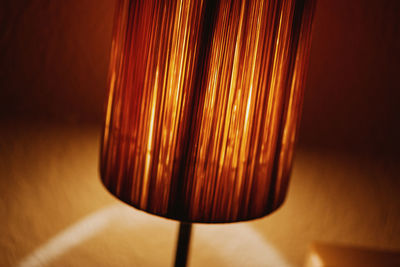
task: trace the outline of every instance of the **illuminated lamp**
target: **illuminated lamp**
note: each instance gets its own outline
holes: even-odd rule
[[[310,43],[311,28],[315,1],[311,0],[169,0],[118,0],[116,6],[109,74],[109,92],[101,152],[101,178],[106,188],[120,200],[138,209],[160,216],[181,221],[175,266],[186,265],[192,223],[224,223],[250,220],[270,214],[283,203],[287,190],[297,129],[299,124]]]

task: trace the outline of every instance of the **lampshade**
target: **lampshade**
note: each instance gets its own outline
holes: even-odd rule
[[[109,76],[109,92],[101,153],[101,177],[104,184],[111,193],[126,203],[146,212],[186,222],[231,222],[253,219],[269,214],[280,206],[284,200],[288,185],[294,146],[300,115],[310,41],[311,23],[315,3],[311,0],[181,0],[118,0],[115,15]]]

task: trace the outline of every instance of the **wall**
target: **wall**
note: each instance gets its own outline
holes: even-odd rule
[[[399,140],[400,128],[397,123],[399,115],[398,100],[400,96],[397,73],[400,62],[400,24],[397,17],[400,10],[400,2],[395,0],[369,1],[360,0],[350,1],[343,0],[337,1],[319,0],[315,17],[313,44],[305,99],[300,141],[303,145],[334,148],[351,148],[364,151],[396,151],[400,146]],[[0,116],[4,118],[33,118],[45,120],[88,122],[101,123],[104,105],[114,2],[109,0],[46,1],[42,0],[20,1],[5,0],[1,2],[0,55]]]
[[[0,3],[0,61],[0,111],[1,117],[9,119],[14,117],[56,121],[96,122],[101,121],[106,89],[106,81],[111,40],[111,31],[114,5],[113,1],[105,0],[43,1],[45,0],[21,1],[5,0]]]
[[[253,223],[254,228],[270,240],[292,263],[299,265],[304,257],[309,243],[313,240],[347,243],[381,248],[400,249],[399,178],[397,174],[400,128],[398,124],[400,91],[398,80],[400,57],[400,2],[395,0],[372,1],[319,0],[315,17],[313,42],[300,136],[300,141],[287,203],[275,214]],[[100,125],[103,115],[113,13],[113,0],[85,0],[53,1],[39,0],[21,1],[5,0],[0,3],[0,118],[2,127],[13,129],[14,121],[28,122],[32,126],[37,121],[47,124],[79,125],[72,130],[80,134],[80,126]],[[2,185],[21,177],[27,181],[14,184],[17,192],[19,187],[29,190],[39,203],[47,203],[51,195],[46,195],[47,187],[41,188],[42,195],[37,196],[37,182],[46,182],[36,170],[36,156],[31,156],[33,163],[24,162],[25,147],[19,140],[30,146],[47,151],[44,158],[52,161],[52,171],[66,178],[77,175],[81,181],[87,173],[76,174],[85,165],[74,168],[75,174],[70,174],[69,161],[63,157],[69,146],[57,149],[59,138],[53,136],[51,146],[41,145],[50,133],[40,126],[33,126],[32,135],[39,133],[34,142],[19,125],[18,139],[12,130],[9,138],[0,138],[3,163],[0,167]],[[0,201],[9,224],[17,236],[21,232],[12,216],[29,218],[29,212],[20,211],[18,205],[10,205],[7,199],[14,199],[14,191],[9,191],[10,198],[3,197]],[[96,140],[91,139],[89,166],[97,163]],[[4,239],[2,246],[18,246],[18,239],[3,233]],[[66,187],[60,189],[73,203],[74,195]],[[47,212],[50,217],[59,208],[50,204]],[[20,155],[10,159],[8,151],[21,150]],[[71,217],[63,216],[63,227],[71,224]],[[74,151],[81,151],[82,147],[71,141]],[[88,175],[93,179],[97,175],[94,166]],[[41,222],[34,222],[38,225],[36,231],[42,233]],[[40,173],[47,173],[47,165],[40,169]],[[81,216],[96,205],[90,207],[77,215]],[[49,153],[54,150],[58,151],[55,157]],[[62,135],[68,130],[60,130],[57,134]],[[63,159],[62,164],[57,161],[57,156]],[[36,246],[31,239],[31,250]],[[24,169],[17,166],[29,166]],[[70,205],[71,210],[77,205]]]
[[[398,16],[400,9],[400,2],[395,0],[373,1],[356,0],[352,1],[342,0],[338,1],[320,0],[317,6],[314,28],[314,34],[307,88],[305,96],[302,126],[301,131],[301,140],[303,144],[321,147],[353,149],[365,152],[396,152],[399,148],[400,127],[398,126],[400,93],[398,79],[398,71],[400,67],[400,23]]]

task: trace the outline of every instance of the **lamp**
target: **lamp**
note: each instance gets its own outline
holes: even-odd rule
[[[295,139],[300,114],[310,41],[311,24],[315,4],[313,0],[155,0],[140,1],[132,0],[117,0],[109,74],[109,93],[101,153],[101,178],[106,188],[114,195],[131,206],[156,215],[181,221],[176,260],[176,265],[185,265],[190,236],[191,222],[222,223],[249,220],[265,216],[278,208],[284,200],[287,189]]]

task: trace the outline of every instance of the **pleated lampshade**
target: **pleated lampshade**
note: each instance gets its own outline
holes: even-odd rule
[[[101,178],[106,188],[119,199],[141,210],[154,214],[186,222],[231,222],[254,219],[269,214],[281,205],[286,195],[301,108],[310,42],[311,23],[315,3],[311,0],[149,0],[144,1],[128,0],[118,0],[115,16],[109,77],[109,92],[101,154]]]

